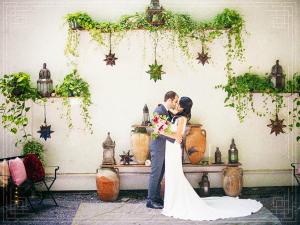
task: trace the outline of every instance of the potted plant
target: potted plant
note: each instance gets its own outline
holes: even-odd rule
[[[24,143],[22,151],[22,155],[24,156],[29,153],[36,154],[38,158],[39,158],[43,165],[45,165],[44,154],[44,148],[42,144],[36,140],[35,139],[31,139],[29,140],[28,140]]]

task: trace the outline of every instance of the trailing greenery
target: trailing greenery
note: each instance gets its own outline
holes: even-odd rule
[[[189,14],[181,14],[168,11],[162,11],[162,17],[165,24],[158,26],[153,26],[148,22],[146,13],[136,13],[132,15],[123,15],[118,22],[108,22],[104,21],[100,22],[93,20],[87,13],[79,12],[67,14],[65,18],[69,25],[69,29],[65,52],[68,55],[79,56],[76,49],[78,45],[78,30],[71,30],[75,21],[82,29],[83,29],[88,31],[93,39],[101,45],[104,45],[103,38],[103,33],[107,33],[111,32],[121,34],[121,35],[128,31],[137,30],[143,30],[152,32],[157,31],[161,32],[166,31],[171,32],[176,38],[178,45],[186,55],[190,56],[188,44],[192,39],[200,40],[207,50],[208,48],[208,44],[223,34],[227,34],[228,42],[225,46],[227,50],[227,60],[226,69],[228,77],[232,75],[232,60],[235,58],[242,60],[244,51],[242,33],[244,29],[245,23],[243,18],[237,11],[226,8],[219,14],[209,21],[200,21],[193,19]]]
[[[56,86],[55,91],[56,95],[64,98],[63,101],[63,105],[67,108],[66,115],[69,129],[73,127],[71,116],[71,106],[68,97],[80,97],[82,98],[81,107],[82,111],[81,115],[82,115],[87,128],[89,129],[92,134],[92,125],[90,121],[91,118],[89,114],[88,107],[92,104],[91,99],[91,95],[89,89],[89,84],[81,78],[76,69],[70,73],[65,76],[63,82],[59,85]]]
[[[45,165],[44,154],[44,149],[43,145],[39,142],[33,139],[29,140],[27,140],[24,145],[22,151],[22,155],[25,156],[27,154],[31,153],[36,154],[41,161],[43,165]]]
[[[35,101],[40,99],[37,89],[32,86],[29,74],[23,72],[13,73],[14,74],[4,75],[0,80],[0,90],[5,99],[3,103],[0,106],[0,111],[2,118],[2,123],[4,127],[14,134],[17,134],[19,130],[23,131],[22,139],[17,139],[16,145],[21,142],[29,136],[32,136],[29,134],[27,134],[25,129],[28,124],[28,118],[27,114],[30,109],[30,106],[26,105],[26,101],[30,100]]]
[[[274,114],[274,111],[267,106],[270,99],[275,105],[275,114],[279,112],[281,108],[285,107],[282,93],[296,93],[296,96],[293,101],[293,108],[289,113],[292,117],[292,123],[288,125],[291,130],[294,127],[300,127],[300,100],[299,96],[300,90],[300,74],[294,74],[293,78],[287,81],[284,90],[279,90],[274,88],[268,76],[265,76],[249,72],[239,76],[229,77],[228,81],[226,85],[219,85],[215,88],[222,88],[227,94],[224,102],[226,107],[230,107],[235,108],[241,123],[242,122],[250,110],[255,113],[259,116],[264,116],[268,114]],[[264,112],[259,112],[254,106],[253,97],[253,93],[260,93],[265,97],[263,101],[263,106]],[[299,135],[296,140],[300,140]]]

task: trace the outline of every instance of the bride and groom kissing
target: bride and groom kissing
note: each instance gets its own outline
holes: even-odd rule
[[[197,221],[246,216],[258,211],[263,206],[260,202],[250,199],[242,199],[226,196],[200,198],[184,175],[182,164],[182,156],[181,144],[187,123],[191,117],[191,110],[194,102],[188,97],[180,97],[173,91],[168,91],[164,97],[164,102],[158,105],[154,112],[159,115],[167,116],[168,120],[172,122],[171,129],[172,132],[162,133],[155,139],[151,141],[150,145],[151,165],[151,172],[149,178],[148,195],[146,207],[156,209],[161,209],[163,215],[181,219],[197,220]],[[165,182],[164,201],[160,197],[160,186],[163,176],[165,176]]]

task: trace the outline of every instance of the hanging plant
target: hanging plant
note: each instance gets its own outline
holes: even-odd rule
[[[8,75],[4,75],[0,80],[0,90],[5,99],[4,103],[0,104],[0,111],[2,118],[2,123],[4,128],[8,129],[11,133],[16,134],[21,130],[23,133],[22,139],[17,139],[16,145],[31,135],[26,133],[26,128],[28,124],[28,118],[27,113],[30,109],[30,106],[26,105],[26,101],[31,100],[34,102],[40,99],[37,89],[32,86],[29,74],[23,72],[19,72]]]
[[[82,112],[81,114],[86,125],[86,126],[90,131],[92,134],[92,125],[90,121],[91,118],[89,114],[88,108],[91,104],[91,97],[89,89],[89,84],[80,77],[76,69],[74,69],[71,73],[66,75],[62,83],[62,84],[56,86],[55,91],[56,95],[62,97],[63,97],[63,105],[67,108],[66,111],[66,116],[69,128],[73,127],[71,116],[71,106],[69,100],[68,102],[68,97],[81,97],[82,99],[81,106]]]
[[[121,34],[121,38],[123,33],[134,30],[157,31],[163,32],[166,31],[176,37],[168,40],[177,41],[178,45],[188,58],[192,58],[188,48],[189,42],[193,39],[199,39],[201,35],[205,34],[205,38],[202,40],[204,45],[208,48],[208,44],[223,34],[227,34],[228,42],[226,46],[227,63],[225,68],[229,77],[233,74],[232,61],[236,58],[242,61],[244,51],[242,34],[244,30],[245,23],[243,18],[237,11],[226,8],[212,19],[204,22],[193,19],[189,14],[181,14],[166,10],[160,11],[160,20],[164,22],[153,26],[149,21],[149,15],[146,13],[136,13],[132,15],[123,15],[118,22],[104,22],[94,21],[87,13],[72,13],[67,15],[66,19],[70,27],[72,27],[72,21],[75,21],[83,29],[88,31],[93,39],[100,45],[104,45],[103,37],[103,33],[107,33],[111,32]],[[67,45],[68,52],[73,52],[76,56],[76,50],[78,43],[78,34],[73,32],[74,31],[70,28],[69,33],[71,33],[68,37],[66,47]],[[171,46],[176,46],[172,42]]]

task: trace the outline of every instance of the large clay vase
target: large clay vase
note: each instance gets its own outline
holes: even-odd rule
[[[239,196],[242,190],[243,184],[243,172],[242,168],[236,167],[228,167],[223,169],[223,188],[226,194],[226,195],[234,197]]]
[[[131,136],[131,148],[135,159],[138,164],[144,164],[147,159],[149,155],[149,150],[150,136],[146,133],[132,133]]]
[[[201,125],[197,125],[199,126],[191,126],[189,131],[187,134],[185,144],[185,149],[189,159],[192,164],[199,164],[199,162],[203,159],[206,147],[206,131],[203,129],[201,129]]]
[[[97,170],[96,180],[97,192],[100,199],[100,200],[105,201],[112,201],[116,200],[119,194],[120,188],[120,181],[118,172],[113,168],[101,168]]]

